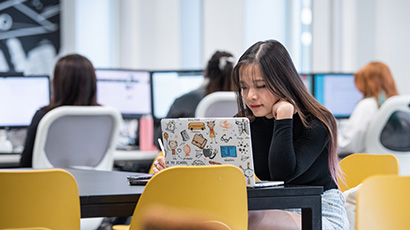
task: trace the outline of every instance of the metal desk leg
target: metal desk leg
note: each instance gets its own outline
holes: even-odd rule
[[[315,199],[316,201],[312,202],[311,208],[302,208],[302,229],[305,230],[321,230],[322,228],[322,213],[321,200],[321,196],[313,198],[309,198],[311,199]],[[316,199],[320,200],[318,202]]]

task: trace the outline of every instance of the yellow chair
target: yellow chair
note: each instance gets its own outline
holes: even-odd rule
[[[393,155],[389,154],[370,154],[356,153],[343,158],[339,163],[340,167],[343,173],[344,178],[338,178],[340,190],[343,192],[349,189],[357,186],[363,182],[367,178],[374,175],[387,174],[398,175],[399,171],[399,166],[397,158]]]
[[[163,156],[165,155],[161,152],[163,151],[160,151],[153,161],[153,163],[152,163],[148,173],[150,174],[154,174],[154,170],[153,170],[155,166],[154,163],[159,157],[159,156]]]
[[[0,182],[1,186],[0,193],[0,229],[16,228],[41,229],[80,230],[80,205],[78,188],[75,178],[68,172],[61,169],[47,169],[45,170],[0,170]]]
[[[358,192],[357,198],[356,225],[356,230],[384,230],[389,229],[400,230],[409,229],[410,221],[408,209],[410,206],[410,177],[387,175],[379,175],[371,177],[364,181]]]
[[[24,228],[8,228],[0,229],[1,230],[52,230],[48,228],[36,227],[26,227]]]
[[[114,230],[125,229],[137,230],[141,229],[142,217],[145,212],[153,205],[159,205],[176,208],[179,210],[188,212],[208,214],[213,217],[217,217],[213,221],[224,223],[232,229],[247,229],[247,220],[248,216],[247,201],[247,191],[246,182],[242,171],[237,167],[230,165],[215,165],[211,166],[179,166],[171,167],[161,171],[153,176],[147,184],[140,198],[134,211],[130,226],[114,226]]]
[[[182,229],[187,230],[231,230],[231,228],[222,222],[213,220],[215,218],[208,215],[201,214],[196,211],[195,212],[189,211],[180,211],[178,208],[153,205],[148,208],[143,214],[141,226],[141,230],[178,230]]]

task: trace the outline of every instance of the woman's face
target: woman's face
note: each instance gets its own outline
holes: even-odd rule
[[[240,73],[240,83],[241,91],[243,99],[248,107],[252,111],[254,116],[259,117],[273,118],[273,114],[272,109],[273,105],[280,99],[271,93],[273,92],[268,89],[267,84],[264,79],[261,71],[258,65],[250,65],[243,67]]]

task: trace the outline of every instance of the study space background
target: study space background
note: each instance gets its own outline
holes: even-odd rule
[[[183,70],[155,71],[123,69],[96,69],[97,83],[97,100],[100,104],[117,108],[121,113],[124,120],[117,145],[117,150],[130,151],[149,151],[156,150],[153,130],[157,129],[161,119],[165,117],[171,105],[176,98],[199,87],[204,80],[203,70]],[[49,103],[50,95],[50,80],[48,76],[42,75],[25,76],[21,74],[1,73],[0,82],[0,106],[5,110],[0,116],[0,145],[2,154],[19,154],[23,151],[26,130],[36,110]],[[355,87],[353,74],[341,73],[330,73],[308,74],[299,74],[307,88],[316,99],[330,110],[341,124],[345,118],[349,117],[361,95]],[[151,160],[135,162],[126,160],[122,162],[116,161],[117,168],[126,170],[139,171],[147,171],[151,163]]]
[[[145,1],[141,0],[127,1],[103,0],[96,4],[96,0],[49,0],[7,4],[0,11],[1,18],[4,22],[0,39],[1,55],[5,57],[0,59],[0,72],[22,72],[26,75],[47,75],[51,77],[52,67],[56,57],[71,53],[80,53],[90,58],[98,68],[118,68],[132,70],[165,70],[202,69],[204,63],[215,50],[230,50],[237,58],[248,46],[256,41],[273,38],[282,42],[289,50],[300,73],[352,73],[368,62],[374,60],[381,60],[391,68],[401,94],[410,94],[407,57],[410,47],[405,45],[410,35],[410,31],[404,29],[409,18],[406,9],[410,8],[410,2],[403,0],[384,1],[380,0],[367,0],[363,1],[283,0],[272,1],[230,0],[223,1],[205,0]],[[41,24],[35,21],[31,23],[16,23],[30,21],[29,17],[16,10],[17,5],[29,8],[47,18],[49,23]],[[43,33],[15,35],[23,25],[43,28]],[[31,60],[42,61],[29,65],[24,65]]]
[[[156,71],[121,69],[96,69],[97,81],[97,101],[102,105],[114,107],[121,112],[123,119],[123,124],[120,130],[120,135],[116,150],[145,153],[143,151],[157,151],[153,141],[154,118],[165,116],[174,99],[187,92],[198,87],[204,81],[203,70]],[[0,152],[4,155],[14,154],[18,155],[22,152],[27,129],[36,110],[50,103],[50,78],[45,75],[31,75],[25,76],[21,73],[1,73],[0,82],[0,106],[4,109],[0,116]],[[128,160],[116,161],[116,166],[121,169],[147,172],[152,162],[152,159],[132,161],[132,157]]]

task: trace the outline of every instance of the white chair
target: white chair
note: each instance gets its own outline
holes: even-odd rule
[[[42,118],[38,126],[33,152],[33,160],[32,164],[33,168],[75,168],[97,170],[112,170],[114,162],[113,155],[116,148],[116,141],[119,135],[119,130],[122,120],[120,112],[114,108],[102,106],[61,106],[50,111]],[[81,220],[81,230],[96,230],[101,224],[104,218],[87,218]]]
[[[236,97],[236,92],[223,92],[215,92],[208,95],[203,98],[198,105],[195,112],[195,117],[233,117],[238,111]]]
[[[113,153],[116,147],[116,140],[118,135],[121,118],[120,112],[113,108],[100,106],[61,106],[50,111],[42,118],[38,126],[33,152],[33,168],[66,168],[73,167],[100,170],[112,170],[113,166]]]
[[[389,153],[395,155],[399,162],[400,168],[399,175],[410,175],[410,95],[401,95],[399,96],[394,96],[386,100],[382,105],[370,123],[366,134],[365,147],[365,152],[369,153],[384,154]]]

